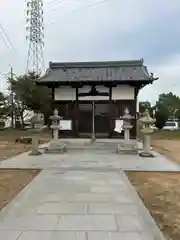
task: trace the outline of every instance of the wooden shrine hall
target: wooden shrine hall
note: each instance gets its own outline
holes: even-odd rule
[[[123,137],[122,132],[117,130],[120,119],[120,116],[123,116],[125,108],[128,108],[129,112],[134,118],[132,122],[133,127],[130,134],[131,139],[136,138],[136,121],[138,108],[137,107],[138,102],[137,97],[139,90],[148,84],[152,84],[154,80],[158,80],[152,76],[154,75],[149,73],[146,66],[144,66],[143,60],[135,60],[131,61],[118,61],[96,62],[50,62],[49,67],[43,76],[36,80],[36,84],[47,86],[52,89],[53,107],[58,109],[59,113],[62,117],[60,134],[64,137],[78,138],[79,137],[88,138],[92,136],[92,132],[95,134],[96,138],[119,138]]]

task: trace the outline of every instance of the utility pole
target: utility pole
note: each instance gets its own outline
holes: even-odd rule
[[[14,97],[12,87],[12,82],[11,83],[11,127],[14,128]],[[13,68],[11,67],[10,77],[11,81],[13,80]]]

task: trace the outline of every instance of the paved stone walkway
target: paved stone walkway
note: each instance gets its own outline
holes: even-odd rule
[[[160,240],[164,239],[162,235],[132,187],[123,172],[119,171],[106,172],[100,171],[96,172],[90,171],[63,171],[59,169],[53,170],[48,169],[41,172],[0,214],[0,239],[11,240],[57,240],[61,239],[68,240],[144,240]]]
[[[179,171],[179,166],[171,162],[167,159],[157,154],[157,157],[150,159],[144,159],[137,156],[120,155],[108,151],[104,153],[101,151],[71,151],[61,155],[44,155],[35,157],[31,157],[26,153],[20,155],[14,158],[4,161],[0,164],[0,168],[39,168],[44,169],[17,197],[0,212],[0,240],[57,240],[61,239],[66,240],[144,240],[164,240],[163,236],[124,173],[123,170],[174,171]]]

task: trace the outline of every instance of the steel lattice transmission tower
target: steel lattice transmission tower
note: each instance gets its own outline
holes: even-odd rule
[[[32,71],[38,74],[39,76],[44,70],[44,58],[43,54],[44,42],[44,33],[43,12],[43,0],[28,0],[27,3],[27,20],[26,18],[27,25],[26,30],[28,34],[27,33],[26,39],[28,39],[29,43],[28,53],[27,62],[26,72]]]

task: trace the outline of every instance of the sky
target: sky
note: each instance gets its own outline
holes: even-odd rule
[[[165,0],[161,1],[153,0],[54,0],[44,0],[44,56],[46,69],[48,66],[49,61],[70,61],[129,60],[144,59],[144,63],[148,68],[149,72],[153,72],[155,76],[159,77],[159,80],[141,90],[139,96],[139,100],[144,101],[148,100],[155,104],[159,94],[163,92],[172,92],[180,96],[180,83],[179,79],[180,73],[180,26],[179,22],[180,16],[180,0]],[[26,0],[1,0],[0,11],[0,91],[5,91],[7,87],[6,76],[12,66],[16,74],[24,74],[26,65],[28,49],[28,42],[26,39]],[[10,40],[11,44],[7,41],[6,35]]]

